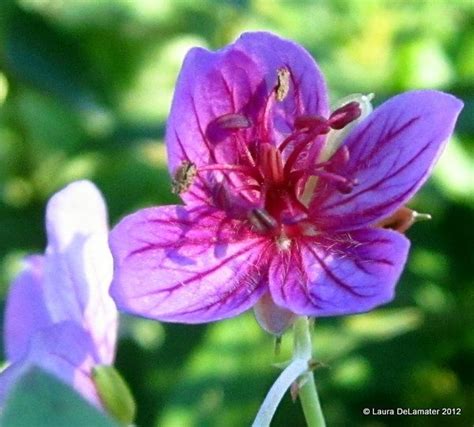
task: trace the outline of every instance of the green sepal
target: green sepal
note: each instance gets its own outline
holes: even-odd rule
[[[92,378],[96,386],[98,394],[106,411],[115,419],[124,425],[129,425],[133,423],[136,412],[136,405],[132,394],[127,384],[118,371],[113,366],[107,365],[96,365],[92,371]]]

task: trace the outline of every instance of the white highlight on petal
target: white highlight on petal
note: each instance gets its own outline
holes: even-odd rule
[[[46,221],[48,240],[45,261],[45,302],[54,323],[72,319],[90,332],[96,345],[102,363],[111,363],[113,359],[117,325],[117,311],[114,303],[108,293],[113,273],[113,261],[108,245],[108,222],[106,206],[101,194],[92,182],[83,180],[72,183],[54,195],[47,205]]]

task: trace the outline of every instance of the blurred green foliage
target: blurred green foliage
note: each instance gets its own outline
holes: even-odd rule
[[[433,222],[418,224],[407,233],[413,243],[409,264],[399,285],[395,302],[366,315],[317,320],[315,332],[315,355],[327,366],[316,371],[323,408],[330,426],[416,426],[472,425],[474,418],[474,334],[473,329],[474,271],[474,215],[474,3],[469,0],[300,0],[176,0],[4,0],[0,6],[0,282],[2,300],[24,254],[41,251],[45,244],[43,218],[46,199],[68,181],[89,177],[103,190],[109,206],[111,223],[140,207],[177,202],[171,192],[162,137],[175,80],[186,51],[196,45],[218,48],[236,38],[244,30],[266,29],[300,42],[313,54],[327,77],[333,100],[354,92],[375,92],[375,105],[397,92],[423,87],[436,88],[453,93],[466,102],[455,136],[435,171],[434,177],[410,204],[419,211],[433,213]],[[238,318],[203,326],[168,325],[124,316],[116,365],[129,383],[138,403],[137,426],[248,426],[279,370],[270,365],[289,357],[290,337],[284,337],[281,355],[273,356],[273,340],[259,329],[250,312]],[[407,408],[462,407],[462,417],[378,417],[362,415],[362,408]],[[287,396],[274,419],[274,426],[304,425],[300,407]]]
[[[121,427],[97,408],[89,404],[81,395],[58,379],[36,367],[27,370],[16,384],[9,395],[0,415],[0,425],[7,427],[41,426],[58,427],[72,426],[77,427]]]

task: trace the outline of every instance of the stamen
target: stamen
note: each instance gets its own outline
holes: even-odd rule
[[[197,173],[209,171],[217,171],[226,172],[224,171],[239,173],[249,176],[259,181],[260,176],[257,172],[257,170],[248,166],[243,165],[221,164],[213,164],[211,165],[203,166],[198,168]]]
[[[240,138],[236,138],[237,145],[240,153],[247,161],[252,167],[255,167],[256,165],[255,161],[252,155],[246,142],[244,141]]]
[[[259,208],[254,208],[248,213],[248,218],[251,224],[259,231],[263,233],[276,230],[278,226],[277,222],[266,210]]]
[[[353,121],[360,117],[362,113],[362,110],[358,102],[354,101],[339,108],[332,113],[329,119],[329,124],[332,129],[340,130]]]
[[[244,185],[236,187],[234,187],[233,191],[235,191],[237,193],[245,191],[261,191],[261,189],[260,185],[254,184],[250,184],[248,185]]]
[[[296,213],[294,212],[286,216],[284,212],[281,219],[281,220],[284,225],[289,226],[297,224],[307,219],[308,217],[307,213],[302,212]]]
[[[317,174],[313,174],[312,176],[308,176],[307,171],[303,174],[299,173],[299,171],[295,171],[291,173],[290,177],[296,180],[295,183],[303,177],[307,177],[302,191],[299,197],[299,199],[304,206],[308,206],[313,196],[318,180]],[[350,154],[347,146],[342,146],[331,158],[331,159],[317,164],[313,167],[313,171],[320,169],[328,168],[328,172],[339,170],[350,160]],[[350,185],[348,186],[344,183],[338,185],[338,190],[344,193],[348,193],[352,190],[353,186],[357,184],[356,180],[350,181]]]
[[[250,119],[243,115],[239,114],[229,113],[216,118],[212,123],[221,128],[222,129],[238,130],[239,129],[248,128],[252,125]]]
[[[329,131],[328,120],[321,116],[315,115],[305,115],[296,117],[294,122],[294,126],[297,130],[301,130],[305,129],[309,130],[313,130],[317,128],[321,128],[322,133],[326,133]]]
[[[260,149],[260,161],[261,171],[264,177],[267,178],[274,183],[280,183],[284,181],[283,162],[282,157],[280,151],[270,144],[266,143],[261,143],[259,147]]]
[[[337,188],[340,193],[347,194],[351,193],[354,187],[355,186],[359,183],[358,182],[357,180],[348,180],[345,182],[337,184]]]
[[[343,127],[342,129],[338,130],[334,128],[329,132],[322,150],[321,151],[318,161],[322,162],[330,159],[343,143],[351,130],[355,126],[372,112],[372,106],[370,102],[373,98],[373,94],[366,95],[358,94],[353,94],[346,97],[341,100],[336,104],[336,108],[333,114],[335,114],[341,106],[343,107],[352,103],[352,102],[356,102],[361,110],[361,114]]]
[[[285,149],[290,143],[295,141],[302,135],[304,134],[296,132],[291,134],[278,146],[279,151],[282,153]]]
[[[316,129],[315,131],[308,134],[306,138],[301,141],[293,150],[289,156],[285,164],[284,170],[285,174],[290,173],[292,168],[296,162],[300,155],[308,145],[314,141],[316,137],[324,133],[326,129]]]
[[[338,190],[342,193],[347,194],[352,191],[354,186],[358,184],[357,180],[351,180],[340,175],[332,172],[316,170],[317,171],[313,171],[311,175],[319,177],[319,178],[334,182],[336,185]]]
[[[249,118],[241,114],[233,113],[229,113],[218,117],[211,121],[208,125],[206,129],[206,135],[209,140],[214,143],[220,142],[234,132],[244,129],[249,128],[252,124]]]

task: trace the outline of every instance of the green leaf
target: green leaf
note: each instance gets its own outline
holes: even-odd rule
[[[136,404],[128,386],[120,374],[113,366],[105,365],[96,365],[93,369],[92,376],[102,402],[108,413],[121,423],[125,425],[131,424],[134,420],[136,412]]]
[[[8,398],[3,412],[0,419],[0,426],[5,427],[38,427],[42,426],[55,427],[73,426],[78,427],[114,427],[118,426],[105,415],[89,403],[78,393],[56,378],[37,367],[33,367],[24,374],[15,386]]]

